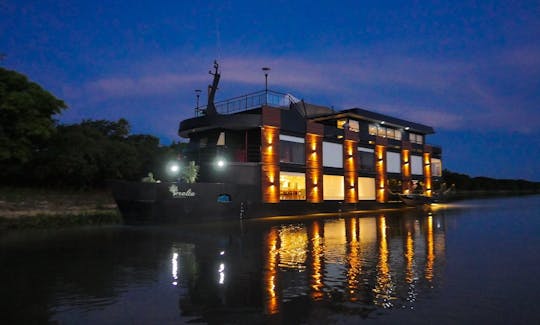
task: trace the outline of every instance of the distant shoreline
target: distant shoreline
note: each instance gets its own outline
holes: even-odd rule
[[[540,191],[530,190],[461,190],[457,190],[453,196],[453,200],[462,200],[480,198],[510,197],[519,196],[536,195],[540,194]]]

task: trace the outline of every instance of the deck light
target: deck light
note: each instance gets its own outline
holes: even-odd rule
[[[168,167],[167,165],[167,169],[169,173],[169,174],[174,176],[178,175],[178,174],[180,170],[180,166],[178,162],[172,161],[174,162],[169,162]]]
[[[224,168],[226,164],[224,159],[222,158],[218,158],[216,162],[216,164],[219,169],[223,169]]]

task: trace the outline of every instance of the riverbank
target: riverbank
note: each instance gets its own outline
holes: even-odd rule
[[[16,188],[0,187],[0,230],[5,229],[61,227],[76,225],[93,225],[122,223],[122,219],[112,196],[108,190],[75,191],[65,190],[55,190],[35,188]]]

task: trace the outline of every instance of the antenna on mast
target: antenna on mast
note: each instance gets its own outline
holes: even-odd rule
[[[213,84],[208,86],[208,102],[206,111],[207,115],[218,115],[214,102],[215,95],[218,88],[219,80],[220,80],[219,65],[215,59],[214,61],[214,71],[213,73],[210,69],[209,74],[213,75]]]

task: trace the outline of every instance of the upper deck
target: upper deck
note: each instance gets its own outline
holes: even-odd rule
[[[269,90],[264,90],[255,92],[214,103],[216,110],[219,114],[230,114],[257,108],[264,105],[274,107],[289,107],[291,103],[297,103],[299,100],[290,94],[287,94]],[[196,117],[204,116],[206,113],[207,105],[194,108],[195,116]]]

